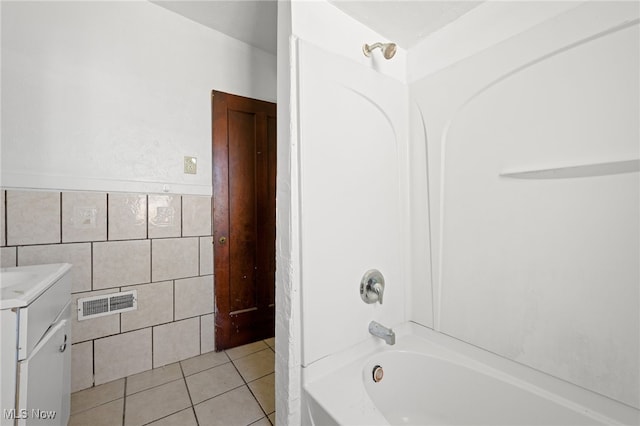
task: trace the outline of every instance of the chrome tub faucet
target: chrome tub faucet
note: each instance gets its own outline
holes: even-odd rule
[[[395,345],[395,333],[392,329],[385,327],[379,323],[375,321],[371,321],[368,328],[371,334],[382,339],[389,345]]]

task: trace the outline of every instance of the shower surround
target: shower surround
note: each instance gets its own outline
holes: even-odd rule
[[[290,391],[279,395],[279,413],[292,424],[300,423],[299,386],[305,382],[305,372],[317,362],[370,339],[366,325],[373,319],[391,328],[410,320],[612,399],[637,413],[640,406],[638,363],[640,355],[639,322],[640,190],[637,172],[567,179],[521,180],[502,176],[511,172],[577,166],[639,160],[638,38],[639,6],[635,3],[520,3],[488,2],[407,50],[400,46],[394,59],[362,56],[362,43],[386,39],[326,2],[294,2],[282,14],[281,46],[290,53],[281,59],[292,66],[278,98],[285,100],[293,126],[285,127],[280,136],[285,173],[280,173],[279,230],[285,225],[289,232],[280,236],[281,279],[287,292],[278,296],[283,312],[276,329],[285,350],[278,359],[278,388]],[[386,280],[384,305],[363,305],[357,290],[360,276],[371,267],[381,270]]]

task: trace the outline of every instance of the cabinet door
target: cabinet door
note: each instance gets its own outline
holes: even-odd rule
[[[18,422],[19,426],[44,425],[66,425],[69,417],[70,382],[68,377],[69,373],[69,357],[71,349],[70,330],[70,322],[67,318],[56,323],[36,346],[28,358],[19,363],[19,389],[18,410],[17,414],[20,418]]]

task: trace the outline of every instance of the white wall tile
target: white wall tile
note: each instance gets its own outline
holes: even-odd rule
[[[189,319],[153,327],[153,367],[157,367],[199,355],[200,351],[200,335],[199,330],[200,322],[200,318],[191,318]]]
[[[137,290],[137,310],[133,311],[125,312],[121,314],[121,330],[124,332],[173,321],[173,281],[165,281],[156,283],[125,287],[121,291]]]
[[[200,317],[200,326],[201,352],[202,354],[216,350],[215,349],[215,342],[214,335],[215,331],[214,322],[214,314],[210,314],[208,315],[204,315]]]
[[[77,299],[86,297],[97,296],[111,293],[118,290],[114,289],[112,290],[106,290],[72,294],[71,314],[72,318],[72,342],[74,343],[116,334],[120,332],[120,314],[110,315],[78,321],[77,304]]]
[[[113,240],[136,239],[143,239],[147,237],[147,196],[144,194],[130,194],[110,193],[108,196],[108,239]]]
[[[38,244],[59,243],[61,239],[60,192],[22,191],[8,190],[6,204],[7,214],[7,245],[19,245]]]
[[[134,240],[132,241],[121,241],[99,242],[93,244],[93,290],[98,289],[146,283],[151,282],[150,271],[150,240]]]
[[[177,237],[181,237],[181,196],[175,195],[157,195],[155,194],[148,197],[149,216],[148,233],[149,238],[156,238]]]
[[[0,267],[13,267],[17,266],[17,247],[2,247],[0,250]]]
[[[71,345],[71,392],[75,392],[93,386],[93,342],[91,341]]]
[[[214,254],[213,245],[213,237],[200,237],[200,275],[207,275],[215,273],[213,269],[214,262],[213,258]]]
[[[213,275],[199,277],[177,280],[175,282],[175,319],[178,320],[199,315],[208,314],[213,312],[214,302]]]
[[[183,278],[197,276],[198,272],[199,255],[198,254],[199,243],[198,238],[177,238],[173,239],[156,239],[152,241],[152,281],[162,281],[170,279]]]
[[[148,370],[152,368],[152,334],[151,327],[139,330],[95,340],[94,345],[94,356],[95,384],[98,385],[123,377]]]
[[[212,234],[211,203],[211,197],[195,196],[182,196],[182,236],[207,236]]]
[[[62,242],[100,241],[106,240],[107,236],[107,216],[106,193],[90,192],[62,192]]]
[[[62,262],[71,263],[73,266],[70,273],[72,281],[72,292],[91,291],[91,243],[75,243],[73,244],[61,244],[30,246],[22,246],[18,248],[19,266]]]
[[[0,193],[0,246],[6,246],[5,218],[5,195],[6,191],[2,190]]]

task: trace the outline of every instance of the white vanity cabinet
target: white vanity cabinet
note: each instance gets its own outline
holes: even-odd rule
[[[1,424],[18,426],[37,425],[67,425],[70,409],[70,381],[71,323],[70,319],[71,285],[69,273],[71,264],[50,264],[24,267],[0,269],[0,284],[2,295],[0,302],[2,345],[0,362],[2,369]]]

